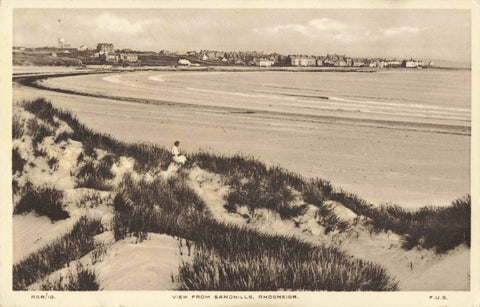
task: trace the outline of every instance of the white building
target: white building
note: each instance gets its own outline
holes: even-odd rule
[[[138,61],[138,57],[137,54],[133,53],[120,53],[119,55],[119,59],[124,62],[136,62]]]
[[[187,66],[191,65],[191,62],[189,60],[185,59],[179,59],[178,62],[179,65],[187,65]]]
[[[267,59],[260,59],[258,62],[258,66],[265,67],[269,67],[273,65],[274,63],[274,61]]]
[[[105,56],[105,61],[112,62],[118,62],[119,58],[119,56],[114,54],[107,54],[103,55]]]
[[[413,60],[407,60],[405,63],[405,67],[408,68],[417,68],[419,66],[417,61]]]

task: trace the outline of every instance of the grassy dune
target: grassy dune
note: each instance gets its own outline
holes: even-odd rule
[[[76,186],[115,191],[113,227],[115,241],[132,235],[144,240],[149,232],[164,234],[184,238],[194,250],[194,262],[183,263],[175,279],[182,290],[281,290],[388,291],[397,289],[397,282],[379,265],[357,259],[333,247],[311,245],[292,237],[267,235],[242,227],[227,225],[213,219],[204,204],[188,184],[187,179],[190,165],[182,168],[168,180],[156,175],[153,180],[138,179],[126,173],[119,185],[111,185],[110,180],[113,176],[111,169],[121,156],[134,158],[135,163],[133,169],[137,174],[145,174],[154,170],[166,170],[171,161],[171,155],[165,148],[152,144],[121,142],[108,135],[96,132],[84,126],[71,113],[57,109],[43,99],[23,103],[23,108],[52,127],[56,127],[56,118],[67,123],[73,132],[62,133],[55,139],[71,139],[82,143],[83,151],[78,158],[83,164],[76,174]],[[203,169],[221,175],[231,188],[226,198],[226,208],[234,213],[240,205],[250,209],[265,208],[278,212],[282,219],[289,219],[303,213],[304,206],[291,207],[291,201],[298,196],[306,202],[319,208],[318,223],[325,226],[325,232],[334,231],[342,232],[353,225],[340,219],[325,203],[329,200],[339,202],[357,214],[365,216],[372,231],[393,231],[403,237],[405,250],[417,246],[435,249],[439,254],[464,243],[470,245],[470,196],[453,201],[452,206],[446,208],[426,207],[414,212],[407,211],[397,206],[374,206],[352,194],[336,189],[327,181],[320,179],[308,179],[277,167],[268,168],[255,158],[238,156],[228,157],[201,152],[189,155],[188,160]],[[33,254],[14,267],[14,289],[19,290],[44,277],[68,261],[78,259],[93,248],[89,239],[97,232],[97,222],[84,220],[71,233],[52,245]],[[55,205],[61,196],[52,191],[33,189],[32,196],[23,188],[16,191],[28,199],[13,213],[18,214],[30,210],[56,218],[63,208]],[[36,132],[17,123],[14,117],[13,132],[14,139],[29,132],[36,147],[45,136],[51,136],[54,132],[45,127]],[[86,287],[92,287],[92,272],[82,272],[82,276],[72,277],[75,289],[82,290],[80,279],[85,280]],[[13,172],[22,172],[25,161],[13,150]],[[45,212],[35,205],[33,199],[46,199]],[[95,149],[101,149],[107,152],[102,158],[98,158]]]
[[[17,264],[13,266],[13,290],[26,290],[29,285],[53,272],[62,268],[71,261],[79,259],[95,248],[93,236],[100,233],[101,227],[100,221],[82,217],[73,227],[70,232],[57,240],[29,256]]]
[[[332,247],[315,247],[291,237],[273,236],[265,235],[245,228],[222,224],[209,218],[200,199],[186,185],[181,176],[165,182],[160,178],[151,183],[143,181],[133,182],[127,177],[124,181],[115,200],[115,238],[122,239],[125,235],[132,234],[144,239],[147,232],[164,233],[185,238],[197,247],[193,264],[183,263],[178,278],[181,290],[276,290],[280,289],[303,290],[323,290],[340,291],[369,290],[380,291],[396,289],[396,284],[380,266],[359,260],[353,260],[347,255]]]
[[[234,188],[227,198],[229,209],[236,203],[254,205],[278,210],[282,217],[281,201],[276,201],[273,206],[267,200],[259,204],[254,199],[267,198],[270,193],[285,201],[291,196],[284,192],[286,187],[291,187],[301,192],[304,200],[318,207],[324,215],[321,223],[332,229],[344,230],[349,226],[338,220],[324,205],[324,201],[331,200],[340,203],[358,215],[362,215],[369,218],[369,223],[373,231],[392,231],[404,237],[404,249],[410,249],[418,245],[427,249],[433,248],[439,253],[445,252],[463,243],[470,246],[471,212],[471,201],[470,194],[453,201],[450,207],[439,207],[427,206],[415,211],[409,211],[397,205],[387,205],[375,206],[353,194],[333,187],[329,182],[322,179],[306,179],[294,173],[289,172],[277,167],[267,168],[264,163],[252,157],[246,157],[238,156],[228,157],[207,153],[198,153],[188,157],[198,163],[201,168],[223,175],[227,178]],[[254,182],[258,184],[245,185],[237,184],[243,179],[252,179],[249,183]],[[257,191],[259,187],[267,192],[260,196]],[[287,214],[292,217],[299,211]]]

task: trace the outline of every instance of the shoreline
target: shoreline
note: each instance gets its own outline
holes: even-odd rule
[[[417,208],[428,204],[442,206],[450,205],[451,200],[469,191],[462,188],[464,180],[463,169],[440,162],[453,154],[458,159],[463,155],[442,144],[464,144],[466,136],[423,132],[407,132],[396,129],[386,129],[378,136],[378,128],[335,123],[316,123],[304,121],[291,121],[287,131],[278,125],[285,125],[285,119],[259,118],[254,114],[243,115],[198,109],[178,108],[166,105],[139,104],[92,97],[79,96],[23,87],[15,89],[15,101],[45,97],[56,106],[74,113],[91,128],[108,134],[126,142],[146,142],[167,147],[176,138],[182,141],[184,151],[191,153],[200,151],[213,152],[228,156],[239,154],[256,158],[271,166],[280,166],[287,170],[298,173],[307,178],[325,178],[335,186],[353,192],[374,204],[394,203],[406,208]],[[422,158],[426,151],[440,152],[424,162]],[[306,148],[305,152],[299,153],[298,148]],[[419,184],[425,188],[418,190]],[[383,155],[386,151],[392,154]]]
[[[372,126],[377,128],[392,129],[400,129],[406,131],[417,131],[469,136],[471,136],[471,126],[452,125],[433,123],[423,123],[412,121],[387,120],[377,119],[359,118],[344,116],[314,115],[293,115],[289,113],[275,111],[255,110],[256,109],[202,105],[201,105],[151,99],[101,94],[85,92],[46,86],[38,82],[46,79],[64,77],[83,75],[112,73],[112,71],[105,72],[101,72],[61,73],[26,76],[20,76],[14,77],[14,81],[26,86],[39,89],[61,93],[87,97],[91,97],[116,100],[128,102],[144,104],[165,105],[177,107],[188,108],[201,109],[234,113],[265,116],[269,115],[278,116],[283,116],[302,117],[313,122],[325,123],[325,121],[334,120],[339,120],[345,123]]]
[[[84,73],[88,74],[122,72],[149,71],[207,71],[230,72],[263,72],[274,71],[278,72],[282,71],[289,72],[346,72],[369,73],[374,73],[384,71],[413,71],[436,70],[449,70],[458,71],[467,70],[471,71],[471,68],[441,67],[433,67],[426,69],[416,69],[400,67],[401,68],[381,68],[359,67],[306,67],[288,66],[268,67],[246,66],[202,66],[198,67],[188,66],[126,66],[128,67],[105,65],[103,68],[96,65],[76,66],[18,66],[13,66],[13,70],[24,68],[46,68],[47,70],[53,68],[68,68],[68,70],[77,70],[79,75]],[[45,73],[39,72],[13,72],[13,79],[36,75],[45,75]]]

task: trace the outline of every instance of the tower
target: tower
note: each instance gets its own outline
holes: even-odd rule
[[[59,48],[63,49],[64,47],[65,39],[62,37],[60,37],[59,36],[58,41]]]

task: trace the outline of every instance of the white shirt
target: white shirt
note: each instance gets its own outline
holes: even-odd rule
[[[172,150],[172,154],[173,156],[177,156],[179,155],[179,151],[177,146],[173,145],[175,146],[173,146],[171,152]]]

